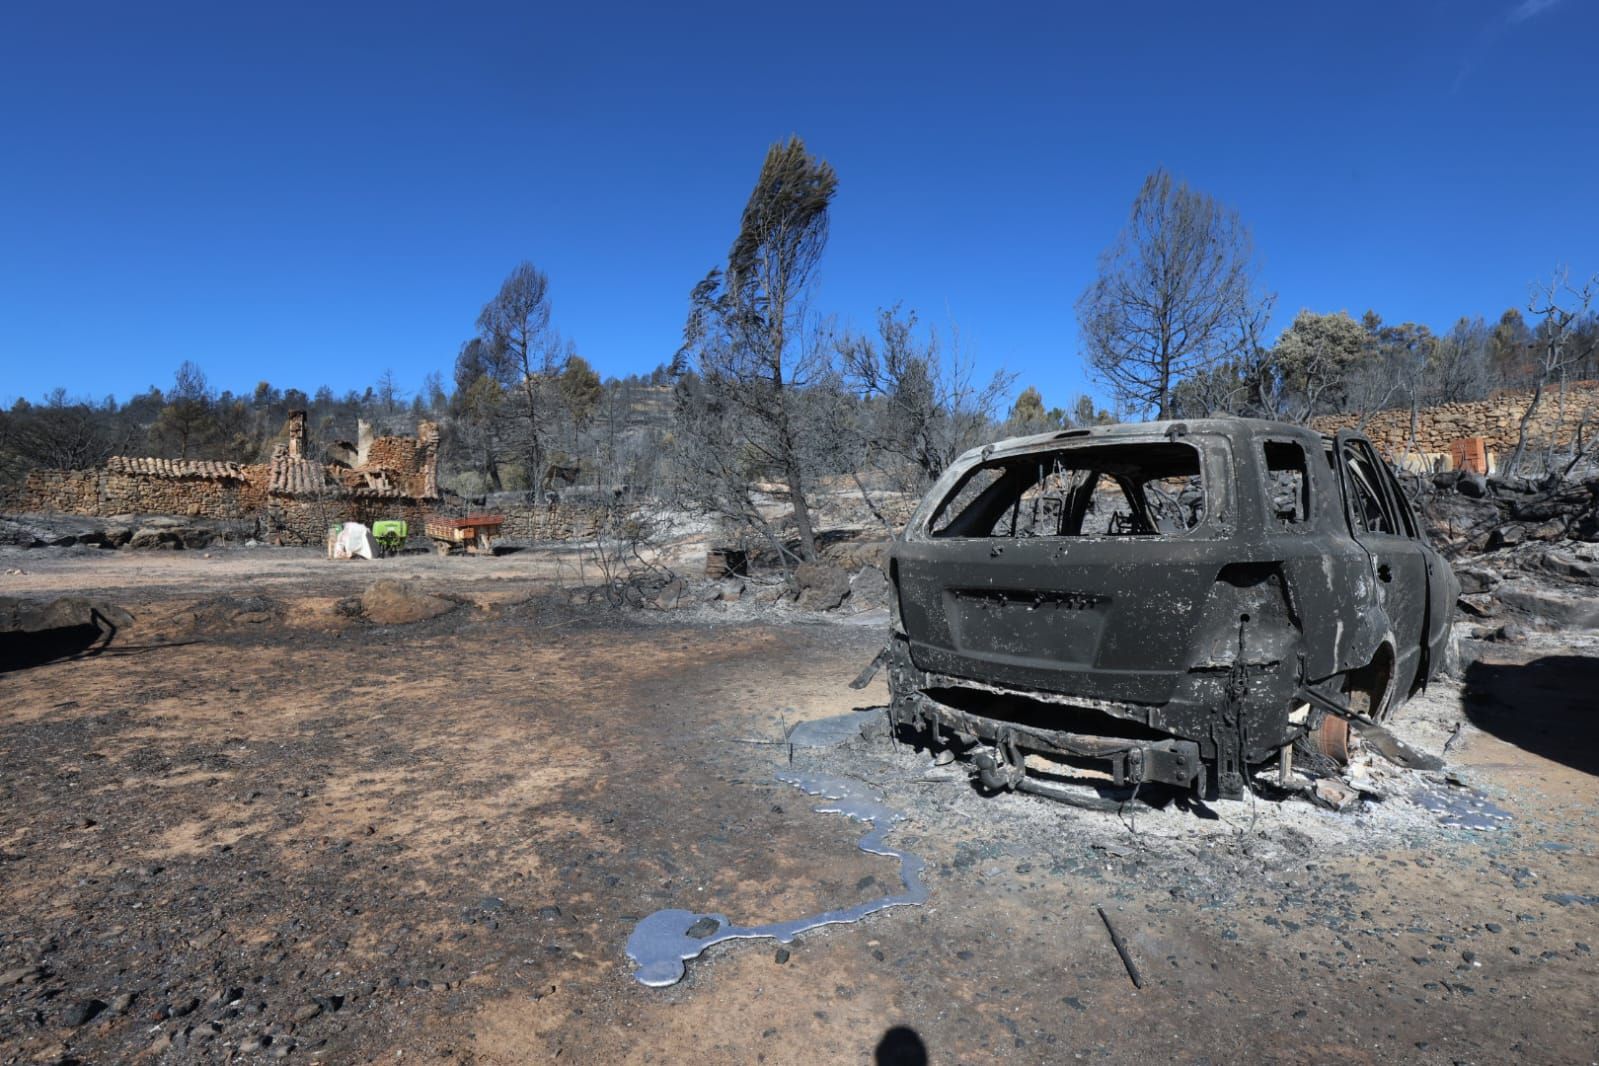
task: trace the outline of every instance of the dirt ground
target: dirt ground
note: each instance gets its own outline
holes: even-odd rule
[[[1400,734],[1435,753],[1451,735],[1449,770],[1513,815],[1494,832],[1448,828],[1419,804],[1421,792],[1453,787],[1404,773],[1377,778],[1375,798],[1353,815],[1264,800],[1094,815],[1023,796],[979,797],[960,773],[888,738],[794,751],[780,741],[786,725],[884,703],[882,679],[861,693],[845,686],[881,644],[878,629],[772,613],[770,622],[718,605],[651,613],[569,604],[550,556],[331,563],[310,552],[80,553],[41,549],[0,558],[0,595],[95,594],[135,616],[99,653],[0,672],[0,1062],[773,1062],[968,1062],[1593,1062],[1599,1053],[1594,922],[1599,901],[1599,642],[1570,633],[1492,649],[1461,681],[1441,683],[1399,714]],[[782,953],[769,939],[718,944],[665,990],[637,984],[623,946],[639,918],[665,907],[722,913],[744,926],[845,906],[899,887],[896,864],[855,849],[862,830],[772,777],[792,765],[863,779],[908,815],[891,840],[927,860],[928,903],[804,934]],[[411,576],[462,606],[414,625],[375,627],[336,608],[376,576]],[[1104,906],[1146,979],[1135,989],[1095,909]]]

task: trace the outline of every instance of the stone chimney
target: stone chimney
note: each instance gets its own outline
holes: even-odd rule
[[[372,425],[367,421],[358,419],[357,428],[356,461],[354,465],[358,468],[363,468],[369,463],[370,451],[375,436]]]
[[[307,449],[307,416],[305,411],[290,411],[286,427],[288,450],[288,458],[292,460],[298,460],[306,458]]]

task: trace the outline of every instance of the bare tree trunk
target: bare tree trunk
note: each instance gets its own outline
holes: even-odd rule
[[[785,447],[785,474],[790,493],[800,544],[800,555],[807,561],[815,561],[817,554],[816,540],[807,499],[805,495],[801,471],[792,447]]]
[[[892,536],[895,531],[893,525],[875,504],[861,479],[857,470],[851,469],[851,476],[863,500],[870,511],[884,526]]]
[[[1519,422],[1517,443],[1503,471],[1505,477],[1515,476],[1526,448],[1529,426],[1537,410],[1543,395],[1544,383],[1541,379],[1534,387],[1533,396]]]

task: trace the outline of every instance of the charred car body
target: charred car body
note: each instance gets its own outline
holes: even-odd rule
[[[1073,797],[1051,781],[1085,768],[1120,787],[1157,782],[1205,794],[1240,795],[1250,767],[1287,754],[1303,738],[1335,758],[1348,738],[1348,723],[1386,737],[1379,723],[1442,665],[1458,585],[1448,564],[1426,543],[1418,517],[1370,441],[1348,431],[1331,438],[1298,426],[1242,418],[1109,426],[1014,439],[976,449],[957,460],[923,500],[889,557],[894,606],[888,664],[894,722],[974,752],[984,785]]]

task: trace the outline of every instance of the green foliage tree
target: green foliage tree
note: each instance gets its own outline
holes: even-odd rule
[[[1350,396],[1348,385],[1367,348],[1368,336],[1366,329],[1345,311],[1328,314],[1302,310],[1279,338],[1272,351],[1273,371],[1280,377],[1283,388],[1294,400],[1293,418],[1302,419],[1320,410],[1345,410]]]
[[[197,451],[213,437],[216,431],[215,396],[202,369],[195,362],[185,360],[174,374],[174,384],[151,432],[152,444],[170,453],[174,450],[179,458],[187,458],[192,451]]]
[[[1068,427],[1071,422],[1064,410],[1059,408],[1047,409],[1040,391],[1035,386],[1028,386],[1019,393],[1011,409],[1005,424],[1005,433],[1012,435],[1027,435],[1047,432]]]
[[[1519,308],[1512,307],[1504,312],[1492,332],[1489,345],[1489,358],[1492,371],[1500,385],[1519,385],[1533,377],[1533,336]]]
[[[577,434],[593,417],[604,394],[604,387],[599,376],[587,361],[575,354],[568,356],[562,369],[559,381],[560,393],[573,427],[574,441]]]
[[[531,488],[537,493],[543,492],[547,445],[553,415],[546,394],[556,379],[560,363],[561,339],[552,331],[548,277],[526,260],[508,275],[494,299],[484,306],[477,323],[485,346],[478,350],[486,373],[504,387],[517,415],[508,434],[524,464]]]

